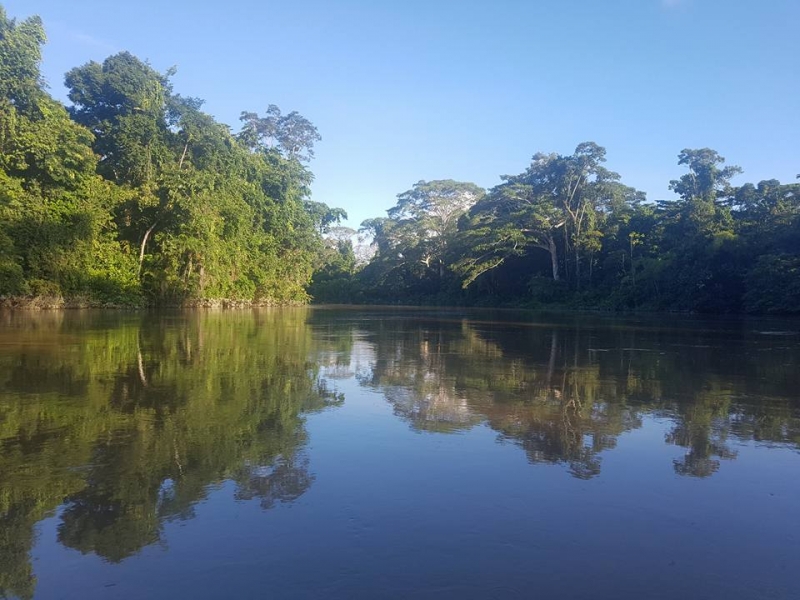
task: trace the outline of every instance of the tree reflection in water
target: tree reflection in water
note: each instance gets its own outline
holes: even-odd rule
[[[455,432],[483,423],[497,431],[501,439],[521,446],[532,463],[565,464],[573,476],[586,479],[601,473],[601,452],[614,448],[621,434],[640,427],[645,416],[665,418],[673,424],[664,441],[685,449],[685,455],[673,462],[676,474],[707,478],[719,469],[721,460],[733,460],[737,453],[729,446],[729,438],[794,445],[800,444],[800,423],[794,390],[800,389],[800,365],[796,365],[798,354],[764,347],[755,333],[710,328],[679,329],[623,326],[592,327],[574,323],[508,323],[397,317],[393,319],[365,321],[359,334],[372,341],[374,356],[371,370],[360,377],[361,384],[380,390],[399,416],[421,431]],[[785,362],[781,369],[776,368],[775,359]],[[762,374],[766,371],[778,375],[768,379]]]
[[[307,309],[245,313],[195,313],[171,316],[67,315],[60,313],[33,315],[4,314],[0,378],[3,391],[0,416],[0,594],[31,598],[35,584],[29,558],[36,523],[62,505],[57,539],[68,547],[118,562],[146,546],[160,542],[165,521],[192,518],[195,504],[206,497],[210,488],[224,481],[235,482],[237,500],[258,500],[264,509],[299,498],[314,481],[303,449],[307,441],[302,415],[343,402],[343,396],[330,390],[313,359],[315,344],[306,325]]]
[[[343,403],[335,382],[352,379],[381,393],[399,417],[421,432],[456,434],[484,425],[497,432],[499,441],[520,446],[531,463],[561,465],[574,477],[586,479],[600,475],[604,456],[625,434],[656,418],[665,431],[665,442],[683,449],[673,468],[680,475],[708,477],[737,456],[734,446],[743,441],[797,448],[800,444],[797,391],[800,387],[800,353],[796,341],[761,336],[751,328],[718,327],[697,322],[683,328],[660,323],[561,318],[523,321],[467,319],[450,312],[431,315],[422,311],[363,312],[302,309],[285,309],[248,312],[151,314],[91,313],[0,314],[0,595],[31,598],[36,587],[30,560],[37,522],[57,514],[57,539],[64,546],[114,562],[123,560],[151,544],[164,543],[165,523],[193,518],[196,505],[223,482],[232,485],[234,500],[258,502],[265,510],[298,499],[314,482],[303,415]]]

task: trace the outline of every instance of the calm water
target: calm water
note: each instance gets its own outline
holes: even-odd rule
[[[28,598],[633,598],[800,598],[800,322],[703,320],[664,316],[656,318],[550,317],[531,313],[401,310],[282,309],[253,312],[142,314],[88,312],[0,314],[0,596]]]

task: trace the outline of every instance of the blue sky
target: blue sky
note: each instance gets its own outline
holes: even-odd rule
[[[205,110],[237,129],[241,110],[262,111],[271,103],[300,112],[316,124],[323,138],[316,148],[314,199],[347,209],[354,227],[367,217],[382,216],[398,195],[419,180],[454,178],[489,187],[499,182],[499,174],[522,172],[536,151],[570,153],[579,142],[592,140],[608,148],[608,167],[621,173],[625,183],[646,191],[650,200],[673,197],[667,183],[683,173],[676,156],[682,148],[712,147],[746,171],[739,182],[776,178],[789,182],[800,172],[800,3],[796,0],[547,0],[512,1],[430,0],[341,0],[192,2],[181,1],[0,0],[11,17],[42,16],[49,36],[42,69],[54,95],[64,99],[63,75],[69,68],[127,49],[162,71],[176,65],[175,91],[206,99]]]

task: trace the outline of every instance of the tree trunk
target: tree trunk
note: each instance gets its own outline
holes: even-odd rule
[[[138,278],[141,274],[142,266],[145,253],[145,247],[149,237],[156,226],[158,222],[157,219],[146,231],[143,237],[140,247],[139,264],[137,274]]]
[[[180,159],[178,168],[181,169],[188,150],[188,139],[183,150],[182,155]]]
[[[551,258],[552,273],[554,282],[560,280],[559,266],[557,248],[555,241],[552,236],[548,236],[548,250],[550,254]]]

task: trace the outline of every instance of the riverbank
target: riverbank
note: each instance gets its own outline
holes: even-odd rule
[[[27,310],[35,311],[42,310],[104,309],[129,310],[135,310],[149,308],[210,308],[231,309],[284,306],[302,306],[308,303],[294,301],[282,302],[269,299],[252,300],[211,298],[190,300],[179,302],[149,303],[144,301],[138,302],[106,302],[84,296],[75,296],[67,297],[52,295],[38,295],[36,296],[14,296],[0,297],[0,309]]]

